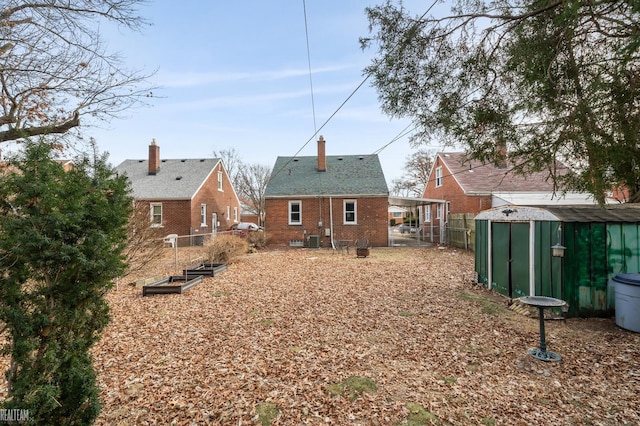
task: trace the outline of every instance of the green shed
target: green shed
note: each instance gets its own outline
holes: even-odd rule
[[[519,206],[502,206],[483,211],[475,217],[476,233],[475,271],[478,277],[478,282],[510,298],[534,295],[555,297],[565,301],[569,304],[568,317],[608,317],[614,314],[614,294],[610,281],[618,273],[640,273],[640,204],[621,204],[602,207],[595,205],[564,205],[537,207]],[[563,257],[554,257],[551,250],[553,245],[564,246]]]

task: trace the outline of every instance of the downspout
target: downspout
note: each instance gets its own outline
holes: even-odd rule
[[[334,239],[333,220],[333,216],[332,211],[333,213],[332,204],[332,197],[329,197],[330,217],[330,223],[331,241],[331,245],[334,250],[336,249]]]

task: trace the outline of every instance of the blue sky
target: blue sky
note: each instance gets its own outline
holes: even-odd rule
[[[160,147],[161,159],[213,157],[213,151],[234,148],[244,163],[258,163],[272,167],[277,156],[305,155],[316,155],[315,129],[325,125],[317,134],[325,137],[327,155],[372,154],[388,144],[409,125],[409,120],[392,120],[381,113],[376,91],[368,82],[327,122],[364,79],[362,69],[369,64],[374,52],[360,50],[358,37],[368,35],[368,24],[363,8],[374,3],[360,1],[306,0],[306,14],[309,37],[310,59],[307,54],[303,0],[259,1],[198,1],[152,0],[139,11],[152,25],[140,33],[103,31],[109,49],[117,51],[126,58],[127,67],[157,72],[149,83],[158,87],[149,106],[128,111],[127,117],[88,131],[96,140],[100,149],[109,153],[111,162],[116,165],[126,159],[143,159],[147,157],[149,144],[153,138]],[[379,156],[388,183],[401,176],[406,157],[415,150],[409,146],[406,136],[379,152]],[[405,6],[415,15],[422,15],[432,2],[404,1]],[[311,65],[315,116],[315,128],[309,72],[309,60]]]

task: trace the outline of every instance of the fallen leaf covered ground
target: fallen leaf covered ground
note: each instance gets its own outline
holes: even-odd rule
[[[562,362],[547,363],[533,359],[526,351],[538,345],[538,321],[508,309],[508,300],[472,283],[473,253],[448,249],[374,248],[367,259],[325,250],[270,250],[244,256],[218,276],[208,278],[184,294],[142,296],[141,288],[122,283],[108,295],[113,319],[93,352],[105,406],[96,424],[104,425],[199,424],[242,425],[268,424],[263,412],[270,411],[273,425],[397,425],[401,424],[480,425],[640,425],[640,335],[617,327],[614,319],[574,319],[546,321],[548,348],[562,355]],[[170,274],[175,270],[171,255],[147,274]],[[349,380],[367,380],[373,387],[359,392],[348,388]],[[181,263],[191,254],[182,252]]]

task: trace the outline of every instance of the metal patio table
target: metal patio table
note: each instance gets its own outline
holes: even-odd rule
[[[535,358],[544,361],[559,361],[563,358],[558,354],[552,351],[548,351],[546,346],[544,317],[544,309],[551,308],[555,308],[565,306],[566,302],[562,300],[550,297],[542,296],[526,296],[519,299],[521,302],[531,306],[537,307],[539,311],[540,345],[538,348],[528,350],[529,354]]]

